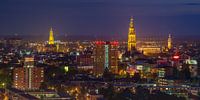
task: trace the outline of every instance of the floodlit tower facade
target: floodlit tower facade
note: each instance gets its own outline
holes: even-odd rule
[[[168,39],[168,49],[171,49],[172,47],[172,41],[171,34],[169,34]]]
[[[134,48],[136,48],[136,35],[134,26],[133,22],[133,18],[131,17],[130,22],[129,26],[130,25],[129,29],[128,38],[128,51],[130,51]]]
[[[49,39],[48,44],[50,45],[54,45],[54,40],[53,29],[51,27],[49,35]]]

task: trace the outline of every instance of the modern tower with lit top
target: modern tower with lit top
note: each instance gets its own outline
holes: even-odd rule
[[[128,25],[130,25],[129,29],[128,38],[128,51],[130,51],[134,48],[136,48],[136,34],[133,22],[133,17],[131,17],[130,20],[130,24]]]

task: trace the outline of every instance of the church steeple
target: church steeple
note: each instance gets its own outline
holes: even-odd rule
[[[171,49],[172,47],[172,41],[171,34],[169,34],[168,39],[168,49]]]
[[[133,18],[132,16],[130,19],[129,29],[128,38],[128,51],[130,51],[134,48],[136,48],[136,35],[134,27]]]
[[[52,27],[51,27],[49,35],[49,39],[48,44],[50,45],[54,45],[54,40],[53,31]]]

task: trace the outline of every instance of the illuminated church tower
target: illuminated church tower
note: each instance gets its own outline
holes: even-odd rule
[[[168,49],[171,49],[172,47],[172,41],[171,34],[169,34],[168,39]]]
[[[51,27],[49,35],[49,39],[48,44],[50,45],[54,45],[54,40],[53,31]]]
[[[128,36],[128,51],[130,51],[134,48],[136,48],[136,35],[133,23],[133,19],[131,16],[130,23],[130,24]]]

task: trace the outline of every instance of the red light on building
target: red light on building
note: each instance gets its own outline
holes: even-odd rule
[[[120,43],[116,41],[114,41],[109,44],[114,45],[118,45]]]
[[[99,43],[99,41],[95,41],[95,44],[98,45]]]
[[[103,41],[95,41],[96,46],[97,45],[102,45],[106,43]]]
[[[181,57],[177,55],[176,55],[172,57],[175,59],[179,59]]]

